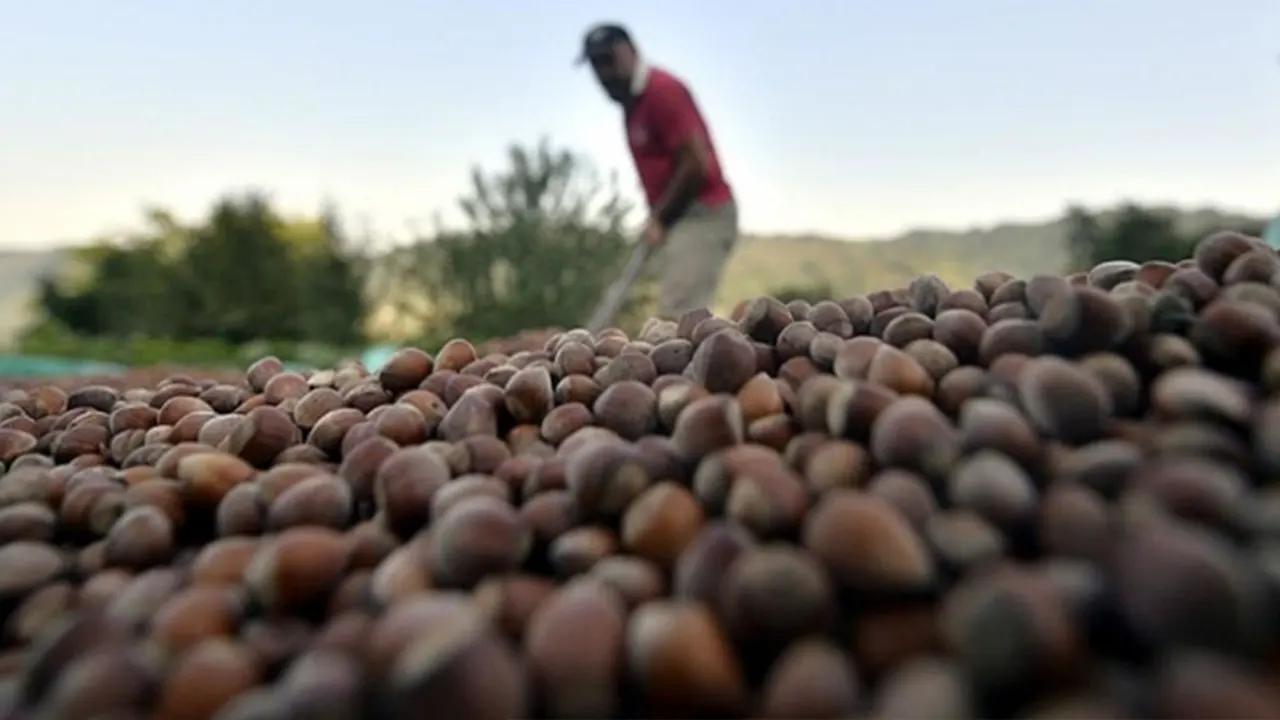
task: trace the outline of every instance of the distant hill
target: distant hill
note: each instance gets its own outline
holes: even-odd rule
[[[742,299],[788,289],[828,287],[835,295],[850,295],[903,286],[916,276],[932,272],[954,287],[967,286],[981,273],[1001,270],[1023,278],[1039,273],[1062,273],[1068,271],[1067,224],[1063,218],[1037,223],[1007,223],[961,231],[921,229],[883,240],[853,241],[809,235],[745,235],[729,262],[716,302],[724,310]],[[1179,231],[1195,235],[1211,232],[1225,226],[1246,223],[1257,218],[1210,209],[1186,210],[1171,208],[1149,208],[1171,217]],[[1101,223],[1110,222],[1115,210],[1097,213]]]
[[[1005,223],[960,231],[918,229],[890,238],[862,240],[806,235],[745,234],[729,262],[717,298],[717,309],[726,314],[738,300],[764,294],[827,288],[837,297],[902,286],[918,275],[932,272],[954,287],[969,286],[977,275],[999,269],[1024,278],[1039,273],[1061,273],[1068,270],[1067,225],[1061,217],[1041,222]],[[17,332],[33,317],[30,302],[39,276],[66,266],[66,250],[38,252],[0,252],[0,351],[11,344]],[[1185,210],[1171,207],[1155,209],[1171,217],[1181,232],[1202,235],[1220,228],[1258,220],[1249,216],[1212,209]],[[373,309],[371,326],[387,332],[406,332],[399,321],[398,303],[424,304],[425,298],[401,297]],[[385,289],[391,279],[375,275],[370,282]],[[1105,224],[1115,211],[1097,213]]]

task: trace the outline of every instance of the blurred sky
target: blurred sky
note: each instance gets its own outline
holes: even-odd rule
[[[435,211],[451,221],[473,163],[500,168],[507,143],[549,137],[591,155],[602,169],[617,168],[631,196],[639,198],[616,107],[607,101],[586,69],[572,66],[583,28],[606,17],[627,23],[650,58],[688,80],[712,127],[747,230],[874,236],[923,225],[948,228],[1057,215],[1069,201],[1106,205],[1124,198],[1275,213],[1280,210],[1280,7],[1278,0],[1128,0],[920,2],[433,2],[226,1],[209,3],[138,0],[103,2],[0,0],[0,247],[38,247],[141,224],[144,205],[166,206],[186,218],[200,217],[220,193],[260,186],[287,212],[315,212],[328,197],[354,229],[364,222],[375,234],[403,241],[414,222],[427,231]]]

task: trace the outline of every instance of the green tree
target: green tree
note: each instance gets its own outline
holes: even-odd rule
[[[509,147],[509,168],[489,176],[474,168],[470,193],[458,200],[468,224],[463,230],[439,229],[433,239],[421,242],[409,270],[416,286],[430,298],[435,313],[451,326],[452,332],[480,339],[509,335],[526,328],[583,324],[628,253],[622,225],[629,210],[612,182],[606,189],[582,158],[567,150],[552,149],[545,140],[535,148]]]
[[[1128,260],[1136,262],[1159,260],[1174,262],[1190,256],[1198,239],[1179,232],[1172,218],[1130,203],[1120,206],[1112,222],[1104,224],[1080,207],[1071,207],[1068,212],[1068,236],[1074,262],[1078,268],[1086,268],[1102,262],[1114,260]]]
[[[113,241],[101,240],[76,251],[74,277],[42,278],[37,297],[46,317],[67,330],[83,335],[199,341],[216,340],[237,345],[253,340],[278,341],[315,341],[347,345],[360,341],[366,304],[363,294],[364,262],[342,235],[335,214],[329,210],[319,219],[286,220],[279,217],[263,197],[251,194],[241,198],[225,197],[216,202],[206,222],[186,228],[163,211],[152,210],[145,230]]]

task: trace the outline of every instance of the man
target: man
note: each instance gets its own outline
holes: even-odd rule
[[[685,84],[666,70],[647,64],[624,27],[603,23],[587,33],[579,62],[589,62],[607,95],[623,107],[626,137],[650,210],[641,238],[655,250],[656,271],[661,275],[660,317],[675,319],[689,310],[712,306],[724,265],[737,241],[738,229],[736,201],[725,178],[704,118]]]

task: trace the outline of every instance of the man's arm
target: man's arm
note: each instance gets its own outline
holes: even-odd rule
[[[652,216],[664,229],[670,227],[687,209],[700,192],[710,172],[710,154],[705,141],[698,133],[691,133],[678,147],[676,167],[671,180],[659,200],[652,209]]]

